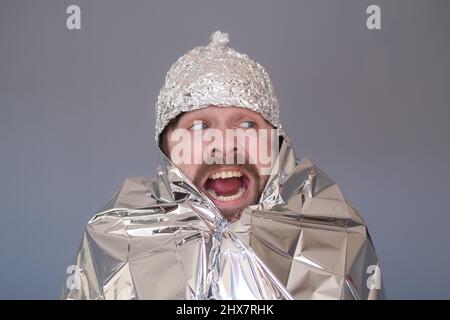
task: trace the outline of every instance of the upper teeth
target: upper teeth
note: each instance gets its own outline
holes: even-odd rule
[[[214,180],[219,178],[223,179],[235,177],[240,177],[243,175],[238,171],[220,171],[222,172],[217,172],[213,174],[210,178]]]

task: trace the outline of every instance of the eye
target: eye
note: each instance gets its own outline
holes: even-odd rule
[[[207,124],[205,122],[196,120],[190,127],[189,130],[193,131],[197,131],[202,130],[208,128]]]
[[[256,123],[253,121],[244,121],[239,124],[239,126],[242,128],[248,129],[250,128],[254,128],[256,127]]]

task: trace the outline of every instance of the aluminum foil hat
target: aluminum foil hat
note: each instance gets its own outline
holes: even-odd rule
[[[206,46],[200,46],[196,47],[177,60],[171,67],[166,76],[165,83],[160,91],[156,107],[156,130],[155,141],[159,142],[159,136],[169,122],[182,112],[187,112],[213,105],[221,107],[228,107],[233,106],[246,108],[258,112],[270,123],[275,127],[281,129],[279,117],[279,107],[273,86],[265,69],[258,63],[251,59],[245,54],[240,53],[226,46],[229,40],[228,34],[217,31],[212,34],[210,43]]]

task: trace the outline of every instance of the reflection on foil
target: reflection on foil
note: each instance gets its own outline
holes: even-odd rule
[[[297,160],[289,140],[285,138],[280,149],[279,164],[270,177],[258,204],[245,209],[240,220],[231,224],[226,221],[211,201],[203,194],[161,152],[161,164],[156,178],[128,178],[106,205],[88,222],[75,263],[78,278],[76,286],[66,287],[62,296],[66,299],[378,299],[384,297],[383,287],[370,279],[369,268],[379,269],[379,263],[364,221],[352,205],[345,199],[337,185],[322,171],[307,159]]]

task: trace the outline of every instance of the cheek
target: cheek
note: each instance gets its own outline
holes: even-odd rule
[[[196,171],[197,173],[198,165],[186,164],[181,164],[177,167],[181,169],[181,170],[189,179],[194,180],[195,175]]]
[[[259,132],[255,143],[251,143],[250,145],[246,144],[246,151],[256,162],[260,166],[268,166],[268,159],[272,153],[272,137],[270,136],[270,132],[266,132],[262,131],[264,132]]]
[[[174,143],[169,141],[167,145],[168,145],[167,151],[168,153],[167,155],[169,159],[173,162],[175,166],[179,168],[185,175],[191,179],[193,179],[196,169],[195,170],[195,165],[190,164],[190,159],[186,159],[182,156],[185,150],[181,149],[177,150],[174,149]],[[182,150],[181,152],[179,151]]]

